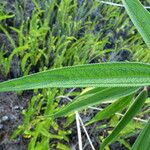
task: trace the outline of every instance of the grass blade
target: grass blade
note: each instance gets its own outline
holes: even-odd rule
[[[133,146],[131,150],[149,150],[150,148],[150,119],[144,128],[141,132],[138,138]]]
[[[109,136],[105,139],[100,148],[100,150],[103,150],[106,145],[110,143],[110,142],[116,138],[116,137],[124,128],[131,120],[139,111],[143,105],[147,97],[147,91],[145,90],[143,90],[135,100],[131,106],[129,108],[122,119],[121,119],[116,127]]]
[[[91,121],[87,123],[87,125],[91,124],[100,120],[102,120],[110,117],[116,113],[117,112],[128,106],[128,105],[131,101],[133,97],[133,94],[122,98],[121,98],[108,106],[103,110],[99,112],[94,116],[92,120],[89,120]]]
[[[73,101],[71,102],[66,106],[56,113],[55,112],[54,117],[59,117],[67,115],[67,114],[75,111],[79,111],[79,110],[87,108],[89,106],[95,105],[105,101],[108,100],[113,100],[123,97],[127,95],[131,95],[129,94],[133,93],[139,89],[135,87],[128,88],[126,87],[119,88],[121,87],[116,87],[114,88],[104,88],[106,89],[99,91],[101,92],[97,92],[94,94],[89,94],[79,97]]]
[[[43,88],[52,87],[66,87],[64,88],[71,87],[128,87],[126,86],[134,87],[145,86],[150,85],[150,64],[136,63],[102,63],[100,64],[94,64],[78,66],[59,68],[61,69],[55,69],[42,72],[31,75],[26,76],[8,81],[0,83],[0,92],[9,91],[15,91],[31,89]]]
[[[148,46],[150,49],[150,26],[149,28],[150,22],[150,15],[149,10],[148,12],[140,2],[139,0],[122,0],[127,12],[135,26],[143,38],[145,42]]]
[[[4,15],[6,14],[0,16],[0,21],[10,18],[14,17],[16,15]]]

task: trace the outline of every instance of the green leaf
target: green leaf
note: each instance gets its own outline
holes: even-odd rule
[[[0,21],[10,18],[14,17],[16,15],[1,15],[0,17]]]
[[[54,114],[54,117],[60,117],[68,114],[69,113],[76,111],[80,111],[79,110],[87,108],[89,106],[95,105],[108,100],[113,100],[123,97],[132,93],[133,93],[138,90],[138,88],[132,87],[131,88],[125,87],[116,87],[114,88],[105,88],[105,89],[100,91],[93,94],[86,94],[88,95],[84,94],[83,96],[79,97],[73,101],[71,102],[66,106],[59,111]]]
[[[60,68],[46,71],[30,75],[4,82],[0,83],[0,92],[9,91],[15,91],[31,89],[43,88],[52,87],[63,87],[67,88],[72,87],[126,87],[128,86],[133,87],[146,86],[150,85],[150,64],[136,63],[103,63],[99,64],[94,64],[77,66]]]
[[[116,127],[109,136],[105,139],[100,148],[100,150],[103,150],[106,145],[108,144],[113,140],[115,139],[113,138],[117,138],[116,137],[120,132],[121,131],[122,131],[131,120],[139,111],[143,105],[147,97],[147,91],[145,90],[143,90],[138,96],[133,103],[129,108],[122,119],[121,119]]]
[[[128,105],[131,101],[133,97],[133,94],[122,98],[121,98],[108,106],[103,110],[96,114],[93,119],[89,122],[86,124],[88,125],[90,124],[98,121],[101,120],[108,118],[115,114],[117,112],[128,106]]]
[[[138,137],[132,148],[132,150],[149,150],[150,148],[150,119]]]
[[[14,40],[11,36],[7,30],[6,28],[5,30],[5,26],[4,28],[0,23],[0,28],[5,34],[9,40],[11,44],[13,47],[14,48],[16,48],[16,45]]]
[[[125,5],[126,10],[132,21],[139,32],[143,38],[145,42],[148,46],[150,49],[150,15],[149,11],[146,10],[140,2],[139,0],[122,0],[124,5]]]
[[[105,88],[103,87],[96,87],[98,88],[88,87],[90,88],[85,88],[81,93],[79,96],[79,97],[90,94],[95,94],[96,92],[100,92],[102,90],[106,89],[106,86]]]
[[[68,146],[61,143],[58,143],[57,145],[57,149],[62,150],[71,150]]]

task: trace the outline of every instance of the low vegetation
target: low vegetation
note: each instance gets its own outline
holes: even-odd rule
[[[29,91],[31,98],[27,108],[22,109],[23,121],[11,135],[11,140],[21,136],[28,141],[28,150],[41,150],[58,149],[62,150],[77,149],[108,150],[114,149],[115,145],[120,144],[118,149],[149,150],[149,134],[150,130],[149,111],[150,102],[149,95],[150,75],[150,55],[149,51],[150,45],[150,31],[149,27],[150,21],[150,14],[138,0],[116,0],[115,3],[123,3],[125,7],[119,7],[108,2],[92,0],[87,1],[77,0],[46,0],[42,1],[36,0],[32,0],[30,5],[27,0],[21,2],[16,0],[11,11],[6,11],[8,3],[0,3],[0,35],[8,42],[0,41],[0,75],[4,81],[0,83],[0,92],[4,92],[11,91],[16,92],[20,98],[25,93]],[[26,6],[32,6],[32,11],[26,12]],[[133,135],[138,139],[131,142]],[[94,138],[90,137],[92,130],[94,134]],[[147,0],[142,2],[144,5],[148,4]]]

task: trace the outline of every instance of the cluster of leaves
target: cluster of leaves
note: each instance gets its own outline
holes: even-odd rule
[[[32,10],[32,15],[29,17],[25,17],[24,11],[24,6],[26,2],[16,2],[14,7],[16,11],[14,15],[7,15],[3,17],[1,23],[0,28],[5,34],[8,38],[11,44],[13,49],[11,53],[5,48],[0,48],[6,53],[0,54],[5,58],[1,59],[3,66],[3,74],[7,75],[10,71],[12,61],[15,55],[19,58],[20,62],[20,75],[26,75],[32,72],[42,71],[46,69],[64,66],[82,64],[86,63],[104,61],[100,58],[106,53],[112,51],[118,52],[122,49],[128,50],[134,53],[133,59],[137,61],[148,62],[149,54],[146,46],[141,39],[141,37],[135,32],[135,28],[131,25],[129,18],[127,17],[125,13],[122,13],[122,9],[114,7],[105,7],[98,2],[92,0],[83,2],[79,5],[78,1],[76,0],[71,1],[67,0],[60,2],[56,0],[50,1],[44,1],[42,2],[33,0],[35,7],[33,12]],[[13,17],[14,24],[19,20],[19,26],[17,25],[5,27],[5,18]],[[16,39],[8,32],[13,32],[18,35]],[[124,40],[125,36],[129,40]]]
[[[65,131],[60,128],[56,120],[59,117],[71,115],[68,122],[72,122],[74,119],[71,114],[77,111],[85,109],[89,106],[101,104],[103,102],[111,100],[111,104],[102,111],[99,112],[87,125],[98,121],[110,117],[117,112],[127,108],[126,112],[112,132],[103,142],[100,149],[104,149],[105,146],[115,140],[119,134],[125,128],[128,123],[133,124],[131,121],[134,116],[138,113],[146,101],[147,97],[147,89],[145,88],[138,92],[138,97],[136,92],[139,91],[140,87],[150,85],[150,64],[134,63],[100,63],[102,64],[75,66],[76,67],[67,67],[59,69],[54,69],[12,80],[0,83],[0,92],[9,91],[14,91],[32,89],[53,87],[53,89],[44,89],[40,94],[35,90],[36,95],[32,99],[28,109],[24,114],[25,117],[23,125],[20,126],[13,136],[23,133],[25,137],[31,138],[29,145],[29,149],[48,149],[57,145],[57,149],[67,149],[67,146],[59,142],[56,144],[56,140],[63,140],[68,143],[67,135],[70,134],[70,131]],[[45,68],[54,68],[71,65],[88,63],[100,56],[104,56],[104,50],[109,52],[111,50],[105,47],[112,36],[111,33],[103,38],[106,34],[103,29],[99,32],[95,31],[98,24],[98,17],[95,17],[93,21],[91,15],[95,9],[99,6],[97,2],[91,1],[92,5],[88,6],[86,2],[79,7],[77,1],[72,1],[66,0],[58,2],[59,1],[51,1],[43,3],[47,6],[43,9],[39,2],[34,0],[35,8],[32,14],[32,17],[21,24],[20,28],[11,27],[11,29],[18,34],[18,46],[13,39],[2,25],[0,27],[7,36],[14,48],[13,52],[8,56],[8,70],[5,72],[8,73],[10,68],[10,64],[14,56],[17,55],[21,60],[21,68],[24,74],[28,74],[32,69],[38,65],[40,71],[45,70]],[[149,47],[149,30],[148,26],[150,18],[149,12],[145,10],[139,2],[135,0],[132,2],[127,0],[123,2],[133,22],[143,37],[145,42]],[[64,89],[55,89],[59,87],[67,88],[76,87],[92,87],[96,87],[89,90],[84,93],[76,96],[74,100],[64,107],[58,108],[60,98],[56,100],[56,97],[64,94]],[[114,21],[113,17],[118,18],[116,26],[116,28],[122,24],[122,29],[130,22],[128,18],[123,24],[121,19],[125,16],[120,17],[115,8],[106,7],[101,11],[112,15],[110,21]],[[132,148],[133,149],[143,149],[139,147],[144,144],[146,150],[149,144],[149,141],[143,139],[144,136],[149,136],[149,121]],[[137,38],[130,39],[121,43],[125,44],[123,48],[127,49],[128,42],[131,49],[137,50],[141,45],[141,49],[148,50],[138,34]],[[144,54],[144,61],[148,62],[149,54],[148,56],[143,53],[138,58],[140,59]],[[105,30],[110,29],[114,23],[106,25]],[[143,22],[141,22],[141,17],[146,25],[143,28]],[[114,49],[119,49],[120,47],[116,44]],[[134,31],[136,28],[130,28],[130,32]],[[119,38],[118,42],[123,41],[123,38]],[[139,53],[136,51],[134,57]],[[67,127],[69,123],[63,126]],[[118,140],[122,143],[121,139]]]
[[[21,61],[21,69],[24,75],[29,74],[30,71],[34,70],[38,71],[47,68],[61,67],[62,66],[87,63],[100,56],[104,55],[104,47],[107,41],[107,37],[100,40],[100,33],[93,33],[94,29],[99,18],[97,16],[92,22],[90,14],[96,9],[98,4],[91,1],[91,3],[89,6],[89,2],[85,2],[79,6],[76,0],[72,1],[67,0],[59,2],[56,0],[52,1],[45,1],[41,7],[41,2],[33,1],[35,5],[35,9],[32,13],[31,17],[24,20],[22,20],[21,24],[18,28],[14,27],[9,27],[9,29],[17,33],[17,42],[13,39],[4,26],[1,25],[0,28],[7,36],[13,46],[13,50],[9,56],[7,62],[8,62],[5,70],[7,75],[10,69],[12,60],[15,55],[18,56]]]

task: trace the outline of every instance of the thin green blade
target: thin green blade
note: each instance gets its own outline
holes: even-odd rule
[[[0,21],[10,18],[14,17],[16,15],[4,15],[6,14],[0,16]]]
[[[150,48],[150,14],[143,6],[140,2],[139,0],[122,0],[127,12],[135,26],[143,38],[148,47]]]
[[[149,150],[150,148],[150,119],[140,134],[138,138],[133,146],[131,150]]]
[[[132,93],[136,92],[139,88],[133,87],[129,88],[129,87],[117,87],[113,88],[105,88],[105,89],[95,93],[96,94],[88,94],[80,97],[71,102],[66,106],[56,113],[55,112],[54,117],[59,117],[67,115],[67,114],[75,111],[79,111],[79,110],[87,108],[89,106],[95,105],[108,100],[114,100],[131,94]]]
[[[61,69],[55,69],[42,72],[31,75],[26,76],[16,79],[0,83],[0,92],[9,91],[15,91],[31,89],[43,88],[52,87],[63,87],[67,88],[72,87],[126,87],[128,86],[133,87],[146,86],[150,85],[150,64],[136,63],[102,63],[100,64],[94,64],[78,66],[59,68]]]
[[[86,124],[88,125],[98,121],[101,120],[108,118],[115,114],[117,112],[128,106],[128,105],[131,101],[133,97],[133,93],[132,95],[127,96],[119,99],[113,103],[108,106],[104,109],[96,114],[92,119],[93,120],[91,120]]]
[[[116,138],[116,137],[125,127],[131,120],[139,111],[143,105],[147,97],[147,91],[143,90],[135,100],[131,106],[129,108],[122,119],[121,119],[116,127],[109,136],[105,139],[100,148],[100,150],[103,150],[106,145],[108,144]]]

